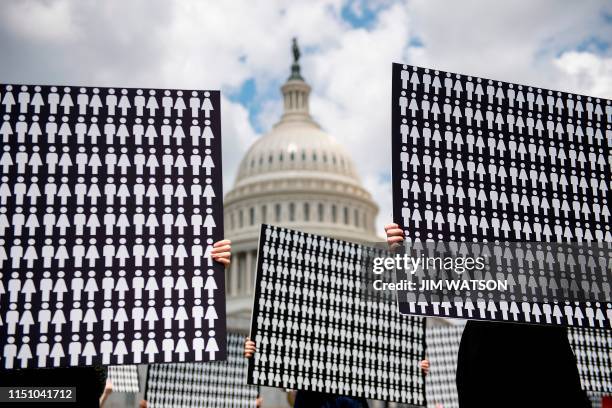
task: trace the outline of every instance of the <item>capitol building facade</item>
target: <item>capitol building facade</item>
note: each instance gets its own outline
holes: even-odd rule
[[[225,236],[232,241],[232,262],[226,273],[226,285],[228,330],[249,334],[260,225],[266,223],[351,241],[376,241],[375,222],[379,209],[362,185],[351,158],[340,144],[330,137],[310,115],[309,106],[310,87],[301,76],[297,60],[293,63],[291,75],[281,88],[284,104],[284,112],[272,129],[253,144],[240,163],[234,185],[224,198]]]

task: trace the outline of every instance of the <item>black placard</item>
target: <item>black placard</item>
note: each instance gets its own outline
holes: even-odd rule
[[[401,313],[501,321],[584,327],[610,328],[612,312],[610,289],[612,260],[609,200],[612,133],[612,104],[609,100],[400,64],[393,64],[392,105],[393,189],[394,221],[403,228],[408,242],[429,241],[483,243],[509,260],[504,269],[494,269],[477,278],[506,279],[514,286],[507,292],[468,294],[446,290],[436,300],[419,298],[413,293],[399,292],[399,305]],[[468,271],[464,279],[478,279]]]
[[[250,337],[256,342],[257,352],[249,361],[248,382],[257,385],[314,391],[421,405],[425,404],[423,375],[418,363],[423,359],[425,326],[422,318],[401,316],[397,311],[394,299],[385,292],[373,293],[364,289],[367,273],[368,257],[385,252],[358,244],[268,225],[262,225],[259,242],[256,282]]]
[[[227,346],[227,361],[211,364],[195,363],[173,364],[155,364],[150,366],[147,375],[145,398],[151,408],[160,407],[186,407],[233,408],[254,408],[259,388],[246,384],[245,375],[247,367],[247,362],[244,356],[244,336],[234,333],[228,333]]]
[[[0,85],[0,174],[0,262],[2,278],[0,287],[2,368],[21,368],[217,360],[225,358],[225,312],[223,267],[213,263],[209,255],[213,242],[223,237],[220,95],[218,91],[173,90],[24,85]]]

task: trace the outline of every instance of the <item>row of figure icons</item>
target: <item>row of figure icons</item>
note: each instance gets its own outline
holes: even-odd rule
[[[198,118],[202,112],[205,118],[209,118],[214,110],[210,91],[194,91],[148,90],[138,89],[134,91],[125,89],[117,90],[110,88],[88,88],[62,87],[21,86],[5,85],[4,89],[0,89],[0,105],[4,105],[4,111],[8,113],[13,112],[13,108],[20,113],[32,112],[38,115],[44,109],[48,109],[49,113],[54,115],[60,113],[67,115],[76,112],[80,115],[106,115],[110,116],[134,114],[138,116],[156,116],[159,109],[165,117],[175,116],[180,117],[189,112],[191,117]],[[188,106],[184,101],[188,98]]]

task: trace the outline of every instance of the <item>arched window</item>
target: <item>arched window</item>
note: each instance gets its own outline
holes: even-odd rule
[[[307,151],[303,151],[302,154],[302,161],[306,161],[306,155],[307,157],[306,152]]]
[[[239,228],[243,228],[244,224],[244,216],[243,211],[244,210],[240,209],[239,214]]]
[[[267,215],[267,209],[266,205],[263,205],[261,208],[261,213],[262,223],[266,223]]]
[[[323,203],[319,203],[318,206],[318,220],[319,222],[323,222],[324,220],[324,205]]]
[[[317,157],[316,152],[313,152],[312,158],[315,163],[317,161]]]
[[[283,155],[282,151],[279,155],[279,160],[282,164],[283,160]]]
[[[273,161],[273,155],[270,155],[269,158],[269,163],[272,163]]]
[[[292,151],[290,154],[290,161],[293,161],[291,162],[295,161],[295,153]]]
[[[309,203],[304,203],[303,212],[304,210],[304,221],[308,222],[310,218],[310,208]]]
[[[292,203],[289,203],[289,221],[295,221],[295,205],[292,201]]]
[[[331,211],[332,221],[333,223],[337,223],[337,208],[335,204],[332,204]]]
[[[249,223],[251,226],[255,224],[255,208],[253,207],[252,206],[249,210]]]
[[[358,209],[354,209],[354,223],[355,227],[359,228],[359,213]]]
[[[276,204],[275,207],[275,220],[276,222],[280,222],[281,220],[281,206],[280,204]]]
[[[230,216],[230,229],[232,229],[232,231],[235,227],[235,216],[233,212],[232,212]]]
[[[345,225],[348,225],[349,223],[349,211],[348,207],[344,207],[343,210],[343,220]]]

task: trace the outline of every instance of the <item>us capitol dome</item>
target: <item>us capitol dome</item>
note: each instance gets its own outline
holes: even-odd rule
[[[272,129],[253,144],[240,163],[234,185],[224,198],[225,236],[232,241],[232,262],[226,273],[226,282],[228,329],[247,333],[250,325],[260,225],[266,223],[351,241],[376,241],[375,219],[379,210],[370,194],[362,185],[353,161],[344,148],[325,132],[309,113],[309,96],[311,89],[300,74],[299,51],[294,39],[293,51],[294,59],[290,76],[281,88],[284,104],[284,112]]]

